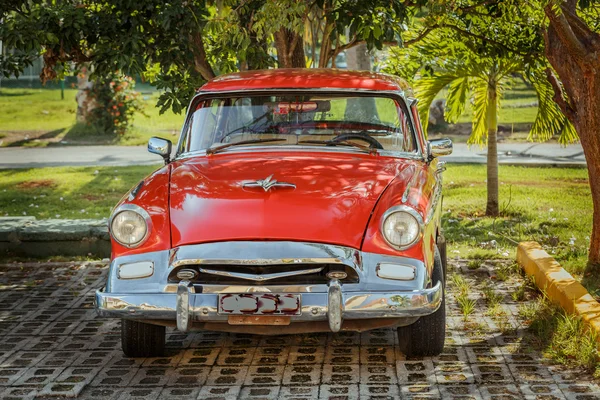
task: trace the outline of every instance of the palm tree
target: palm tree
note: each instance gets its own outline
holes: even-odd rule
[[[530,66],[521,56],[513,55],[509,57],[483,56],[469,48],[468,44],[462,43],[454,38],[441,33],[431,37],[414,47],[394,51],[387,69],[402,75],[413,74],[413,83],[423,126],[426,132],[431,104],[441,91],[447,88],[446,103],[444,117],[449,122],[454,124],[466,109],[467,100],[471,103],[473,108],[472,131],[467,143],[482,145],[487,142],[487,195],[486,216],[499,216],[497,132],[498,128],[498,111],[505,91],[513,85],[516,77],[520,77],[533,86],[538,98],[538,111],[529,135],[529,140],[548,140],[555,134],[560,133],[559,142],[566,144],[577,140],[576,132],[553,100],[553,90],[543,72],[545,65]]]

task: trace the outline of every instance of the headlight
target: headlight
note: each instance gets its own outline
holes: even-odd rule
[[[111,234],[116,241],[121,244],[128,247],[135,247],[141,244],[147,236],[148,230],[148,225],[144,214],[143,216],[140,212],[131,210],[124,210],[117,213],[113,218],[111,224]]]
[[[404,249],[414,244],[420,236],[422,226],[419,215],[411,208],[404,206],[400,206],[389,209],[384,216],[382,227],[382,233],[386,241],[391,245],[396,248]]]

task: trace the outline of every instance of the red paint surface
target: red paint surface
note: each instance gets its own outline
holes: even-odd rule
[[[423,242],[403,251],[395,250],[385,242],[380,229],[383,214],[391,207],[402,203],[401,199],[408,183],[412,182],[406,204],[414,208],[425,218],[435,182],[430,166],[420,161],[385,157],[379,155],[290,151],[280,152],[227,153],[193,158],[172,163],[149,176],[135,199],[129,203],[126,196],[119,204],[132,203],[140,206],[151,214],[153,230],[148,240],[139,248],[129,249],[112,240],[112,257],[164,250],[183,245],[222,241],[249,240],[286,240],[336,244],[375,253],[408,256],[424,261]],[[266,178],[271,175],[274,180],[296,184],[296,189],[274,188],[267,192],[260,188],[243,188],[242,183]],[[435,237],[425,237],[423,241],[429,245],[435,241]],[[171,181],[169,185],[169,170],[171,170]]]
[[[133,201],[127,200],[128,194],[118,203],[117,207],[123,204],[134,204],[139,206],[146,210],[150,215],[152,221],[153,229],[147,241],[143,243],[140,247],[130,249],[121,245],[111,237],[111,258],[122,256],[170,249],[171,244],[170,239],[170,227],[168,200],[170,164],[158,170],[146,178],[143,186]]]
[[[421,216],[425,220],[435,182],[434,177],[427,164],[422,163],[413,169],[399,176],[387,189],[381,198],[374,210],[373,215],[366,232],[362,250],[368,252],[393,255],[401,255],[424,261],[424,252],[423,243],[419,242],[407,250],[399,251],[388,245],[384,238],[380,228],[382,223],[383,216],[387,210],[394,206],[404,204],[418,211]],[[406,203],[401,202],[407,184],[412,181]]]
[[[282,240],[319,242],[360,248],[370,215],[381,194],[390,182],[399,175],[403,177],[395,186],[401,191],[405,184],[404,176],[410,177],[422,162],[363,154],[359,154],[287,151],[289,152],[263,152],[219,154],[199,157],[173,163],[171,183],[171,234],[173,246],[232,240]],[[296,189],[284,188],[274,188],[267,192],[260,188],[242,188],[244,182],[264,179],[272,174],[274,180],[296,184]]]
[[[200,88],[200,91],[224,91],[258,89],[289,88],[320,88],[376,90],[384,90],[395,91],[409,89],[405,82],[397,77],[389,75],[362,71],[354,71],[331,69],[270,69],[239,72],[220,76],[210,81]]]

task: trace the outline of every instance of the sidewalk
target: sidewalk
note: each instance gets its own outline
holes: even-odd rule
[[[160,164],[162,160],[158,156],[148,153],[145,146],[66,146],[64,147],[32,148],[0,148],[0,169],[17,168],[31,168],[65,166],[124,166]],[[585,158],[580,144],[565,147],[552,143],[512,143],[504,144],[498,144],[499,162],[503,164],[530,165],[540,165],[585,166]],[[451,163],[486,163],[487,149],[476,146],[469,147],[462,142],[454,145],[454,154],[443,159]]]

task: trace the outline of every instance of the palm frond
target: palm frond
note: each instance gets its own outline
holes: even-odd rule
[[[538,99],[538,111],[527,140],[536,141],[546,141],[550,139],[555,135],[560,133],[558,140],[561,144],[565,145],[578,141],[578,136],[573,126],[560,109],[553,99],[554,91],[552,87],[545,77],[540,73],[535,73],[530,75],[530,80],[536,92]]]
[[[565,123],[558,139],[558,142],[562,145],[566,145],[574,143],[580,140],[579,139],[577,132],[572,124],[570,120],[565,117]]]
[[[468,76],[465,76],[454,80],[450,83],[446,100],[445,119],[450,123],[455,123],[463,113],[466,106],[470,80]]]
[[[564,118],[559,108],[553,99],[553,89],[546,79],[535,79],[532,83],[538,98],[538,110],[527,140],[536,141],[546,141],[552,138],[555,134],[559,132],[564,124]]]
[[[457,78],[457,76],[453,74],[442,74],[440,75],[435,75],[428,77],[422,77],[415,82],[415,86],[414,88],[416,97],[419,99],[418,108],[421,120],[421,122],[424,132],[427,132],[429,117],[429,111],[431,105],[438,93]]]
[[[466,144],[477,144],[482,145],[487,138],[488,132],[488,122],[487,118],[489,106],[490,108],[488,93],[488,82],[483,79],[476,79],[473,85],[472,91],[473,95],[473,108],[474,112],[472,124],[472,132]]]

